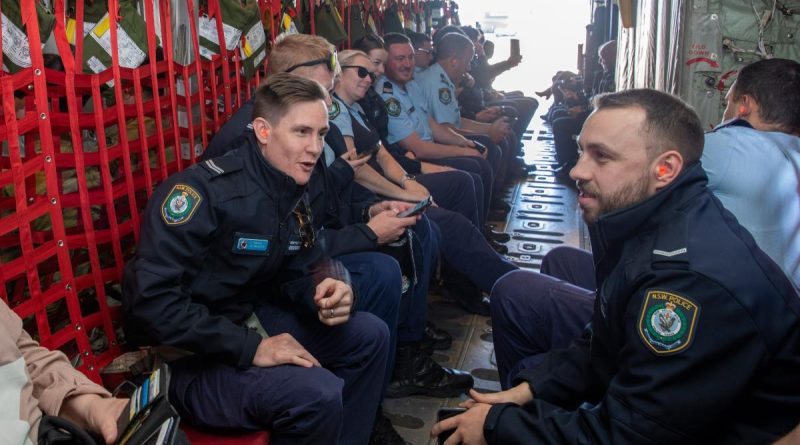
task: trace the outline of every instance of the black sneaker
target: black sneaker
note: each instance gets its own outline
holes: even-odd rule
[[[410,443],[405,441],[398,433],[389,419],[385,416],[380,408],[379,409],[369,441],[369,445],[410,445]]]
[[[440,365],[427,353],[423,349],[420,342],[408,345],[398,345],[395,366],[391,381],[386,392],[386,398],[392,398],[405,397],[415,395],[424,395],[434,397],[456,397],[466,393],[474,385],[474,379],[469,373],[444,367]]]

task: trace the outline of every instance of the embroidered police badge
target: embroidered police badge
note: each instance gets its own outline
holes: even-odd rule
[[[333,100],[328,114],[329,120],[334,120],[340,113],[340,108],[339,103],[335,100]]]
[[[203,198],[191,186],[184,184],[175,184],[163,202],[161,208],[162,218],[167,225],[179,225],[189,221],[195,213]]]
[[[440,102],[446,105],[449,105],[452,101],[452,97],[451,90],[448,88],[441,88],[438,90],[438,94]]]
[[[400,116],[401,110],[401,104],[397,99],[392,97],[393,98],[386,99],[385,103],[387,108],[387,111],[390,116],[396,117]]]
[[[656,290],[647,291],[643,304],[638,326],[640,336],[646,345],[654,352],[659,355],[665,355],[677,353],[688,348],[693,339],[700,308],[697,304],[687,298],[683,297],[671,292]]]

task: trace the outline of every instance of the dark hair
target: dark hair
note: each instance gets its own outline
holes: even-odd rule
[[[438,45],[442,38],[448,34],[452,33],[456,33],[461,34],[467,36],[459,27],[451,25],[447,26],[443,27],[436,31],[433,36],[433,43],[434,47],[438,47]]]
[[[364,36],[352,44],[352,49],[360,50],[367,54],[371,51],[375,49],[385,49],[385,43],[383,39],[379,36],[372,33],[369,33]]]
[[[785,59],[769,59],[755,62],[741,69],[733,87],[732,98],[737,102],[744,94],[752,97],[759,106],[758,110],[759,116],[764,123],[778,126],[784,132],[795,134],[800,133],[800,65],[796,61]]]
[[[701,122],[692,108],[676,96],[650,89],[632,89],[615,93],[611,93],[595,96],[593,103],[595,110],[637,107],[645,111],[646,115],[642,130],[647,134],[650,140],[647,147],[652,157],[671,149],[678,151],[682,156],[686,164],[698,160],[702,154],[704,142],[704,134]]]
[[[431,38],[427,34],[411,31],[407,33],[407,34],[416,50],[417,48],[421,48],[423,44],[427,42],[431,42]]]
[[[460,28],[464,33],[467,37],[468,37],[473,41],[478,41],[480,38],[480,32],[475,28],[471,26],[465,25],[466,26],[461,26]]]
[[[385,48],[388,52],[390,46],[396,44],[411,44],[411,40],[404,34],[391,32],[393,33],[388,33],[383,36],[383,39],[385,43]]]
[[[447,59],[453,57],[460,57],[467,49],[474,50],[474,45],[468,37],[462,34],[454,33],[449,33],[442,38],[436,48],[436,53],[435,60],[438,61]]]
[[[268,77],[265,83],[256,90],[252,118],[262,117],[272,124],[277,125],[280,120],[288,111],[291,105],[302,102],[325,101],[327,97],[327,93],[319,83],[290,73],[277,73]]]

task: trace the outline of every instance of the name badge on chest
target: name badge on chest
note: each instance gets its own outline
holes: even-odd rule
[[[287,244],[286,255],[293,255],[297,253],[301,250],[303,244],[301,239],[298,234],[293,234],[295,235],[291,235]]]
[[[232,252],[240,254],[264,256],[268,255],[270,248],[270,236],[237,232],[234,235],[234,242],[232,248]]]

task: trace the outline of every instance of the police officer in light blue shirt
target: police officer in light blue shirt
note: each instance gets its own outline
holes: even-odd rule
[[[708,187],[722,203],[753,236],[758,246],[780,265],[796,286],[800,285],[800,179],[800,82],[800,63],[787,59],[771,59],[756,62],[741,69],[737,79],[728,92],[723,124],[705,135],[705,147],[701,163],[708,177]]]
[[[404,34],[390,33],[384,37],[388,54],[385,76],[380,78],[375,85],[376,90],[384,100],[389,118],[387,139],[389,143],[396,143],[404,150],[413,153],[414,157],[459,169],[470,173],[474,180],[476,189],[483,190],[483,215],[487,214],[490,201],[494,174],[490,164],[486,161],[484,153],[478,150],[473,142],[430,119],[425,101],[421,100],[421,94],[412,80],[414,68],[414,50],[409,39]]]
[[[415,133],[423,141],[433,141],[432,131],[427,119],[424,108],[417,108],[410,92],[405,86],[409,86],[413,81],[402,86],[383,75],[376,83],[376,90],[384,99],[389,117],[389,129],[388,142],[391,144],[400,142]]]
[[[456,96],[456,86],[447,75],[439,63],[435,63],[415,77],[415,81],[418,83],[420,96],[428,106],[431,117],[439,123],[444,124],[451,124],[455,127],[460,127],[461,123],[460,108]]]

